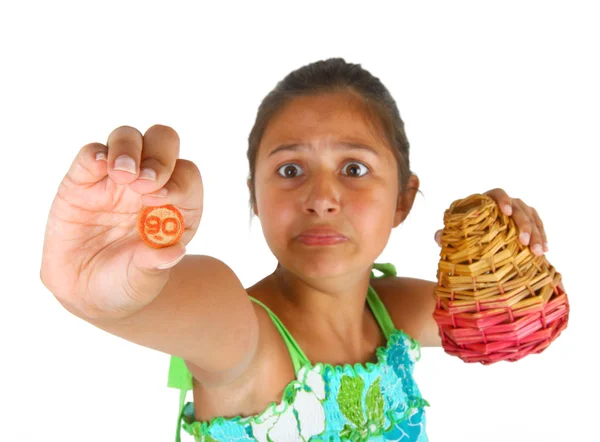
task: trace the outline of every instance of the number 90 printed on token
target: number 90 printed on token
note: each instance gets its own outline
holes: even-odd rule
[[[164,206],[144,207],[140,213],[137,228],[142,240],[151,247],[158,248],[167,247],[174,244],[179,241],[183,233],[183,218],[180,212],[172,205],[162,205]]]

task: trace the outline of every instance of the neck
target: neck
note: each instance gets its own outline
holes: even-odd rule
[[[287,322],[296,325],[304,330],[308,329],[310,334],[321,337],[321,340],[345,343],[349,347],[359,350],[365,343],[366,329],[372,321],[370,314],[365,307],[367,294],[370,278],[370,267],[358,272],[325,281],[307,281],[289,271],[279,264],[272,276],[283,308],[279,311],[286,312]]]

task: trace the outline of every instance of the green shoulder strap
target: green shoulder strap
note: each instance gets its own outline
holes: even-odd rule
[[[176,388],[180,390],[179,411],[177,421],[175,442],[180,442],[181,423],[181,419],[186,397],[188,391],[193,389],[193,378],[183,359],[175,356],[171,356],[168,377],[168,387],[172,388]]]
[[[379,298],[373,287],[369,286],[367,297],[367,301],[387,340],[395,329],[395,327],[384,305]],[[392,276],[396,276],[397,273],[394,265],[390,263],[386,263],[378,264],[373,264],[373,269],[381,272],[382,276],[377,276],[371,271],[371,277],[377,279]]]
[[[292,360],[292,361],[296,375],[301,367],[310,362],[306,355],[279,318],[264,304],[258,300],[250,296],[250,299],[264,308],[269,315],[275,326],[282,337]]]
[[[372,270],[371,274],[371,278],[381,278],[391,276],[395,276],[398,274],[394,265],[390,263],[374,263],[372,267],[374,270],[378,270],[383,274],[379,276],[376,276],[373,272]]]

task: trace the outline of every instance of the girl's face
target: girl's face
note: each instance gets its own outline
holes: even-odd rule
[[[295,274],[311,278],[333,277],[364,270],[369,267],[380,254],[387,243],[392,228],[398,225],[407,214],[398,207],[399,195],[396,160],[390,149],[376,134],[361,111],[361,106],[357,99],[346,93],[296,98],[271,119],[266,129],[258,150],[255,174],[256,214],[260,220],[267,244],[281,265]]]

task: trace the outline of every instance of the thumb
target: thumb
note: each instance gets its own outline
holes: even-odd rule
[[[157,269],[161,270],[168,269],[174,266],[178,263],[185,257],[186,251],[185,247],[184,246],[182,253],[177,257],[175,259],[164,262],[156,266]]]
[[[125,276],[128,287],[129,295],[127,300],[128,306],[124,307],[128,311],[137,311],[142,307],[152,302],[165,286],[169,280],[171,272],[169,269],[176,265],[185,255],[185,246],[181,243],[177,243],[172,246],[159,249],[155,249],[149,246],[140,240],[133,248],[133,252],[130,258],[129,264],[125,269]],[[110,274],[106,276],[110,279]]]
[[[153,248],[141,241],[140,241],[135,250],[132,260],[133,265],[138,268],[146,270],[165,270],[173,267],[185,257],[186,249],[182,242],[178,242],[172,246],[163,248]]]

